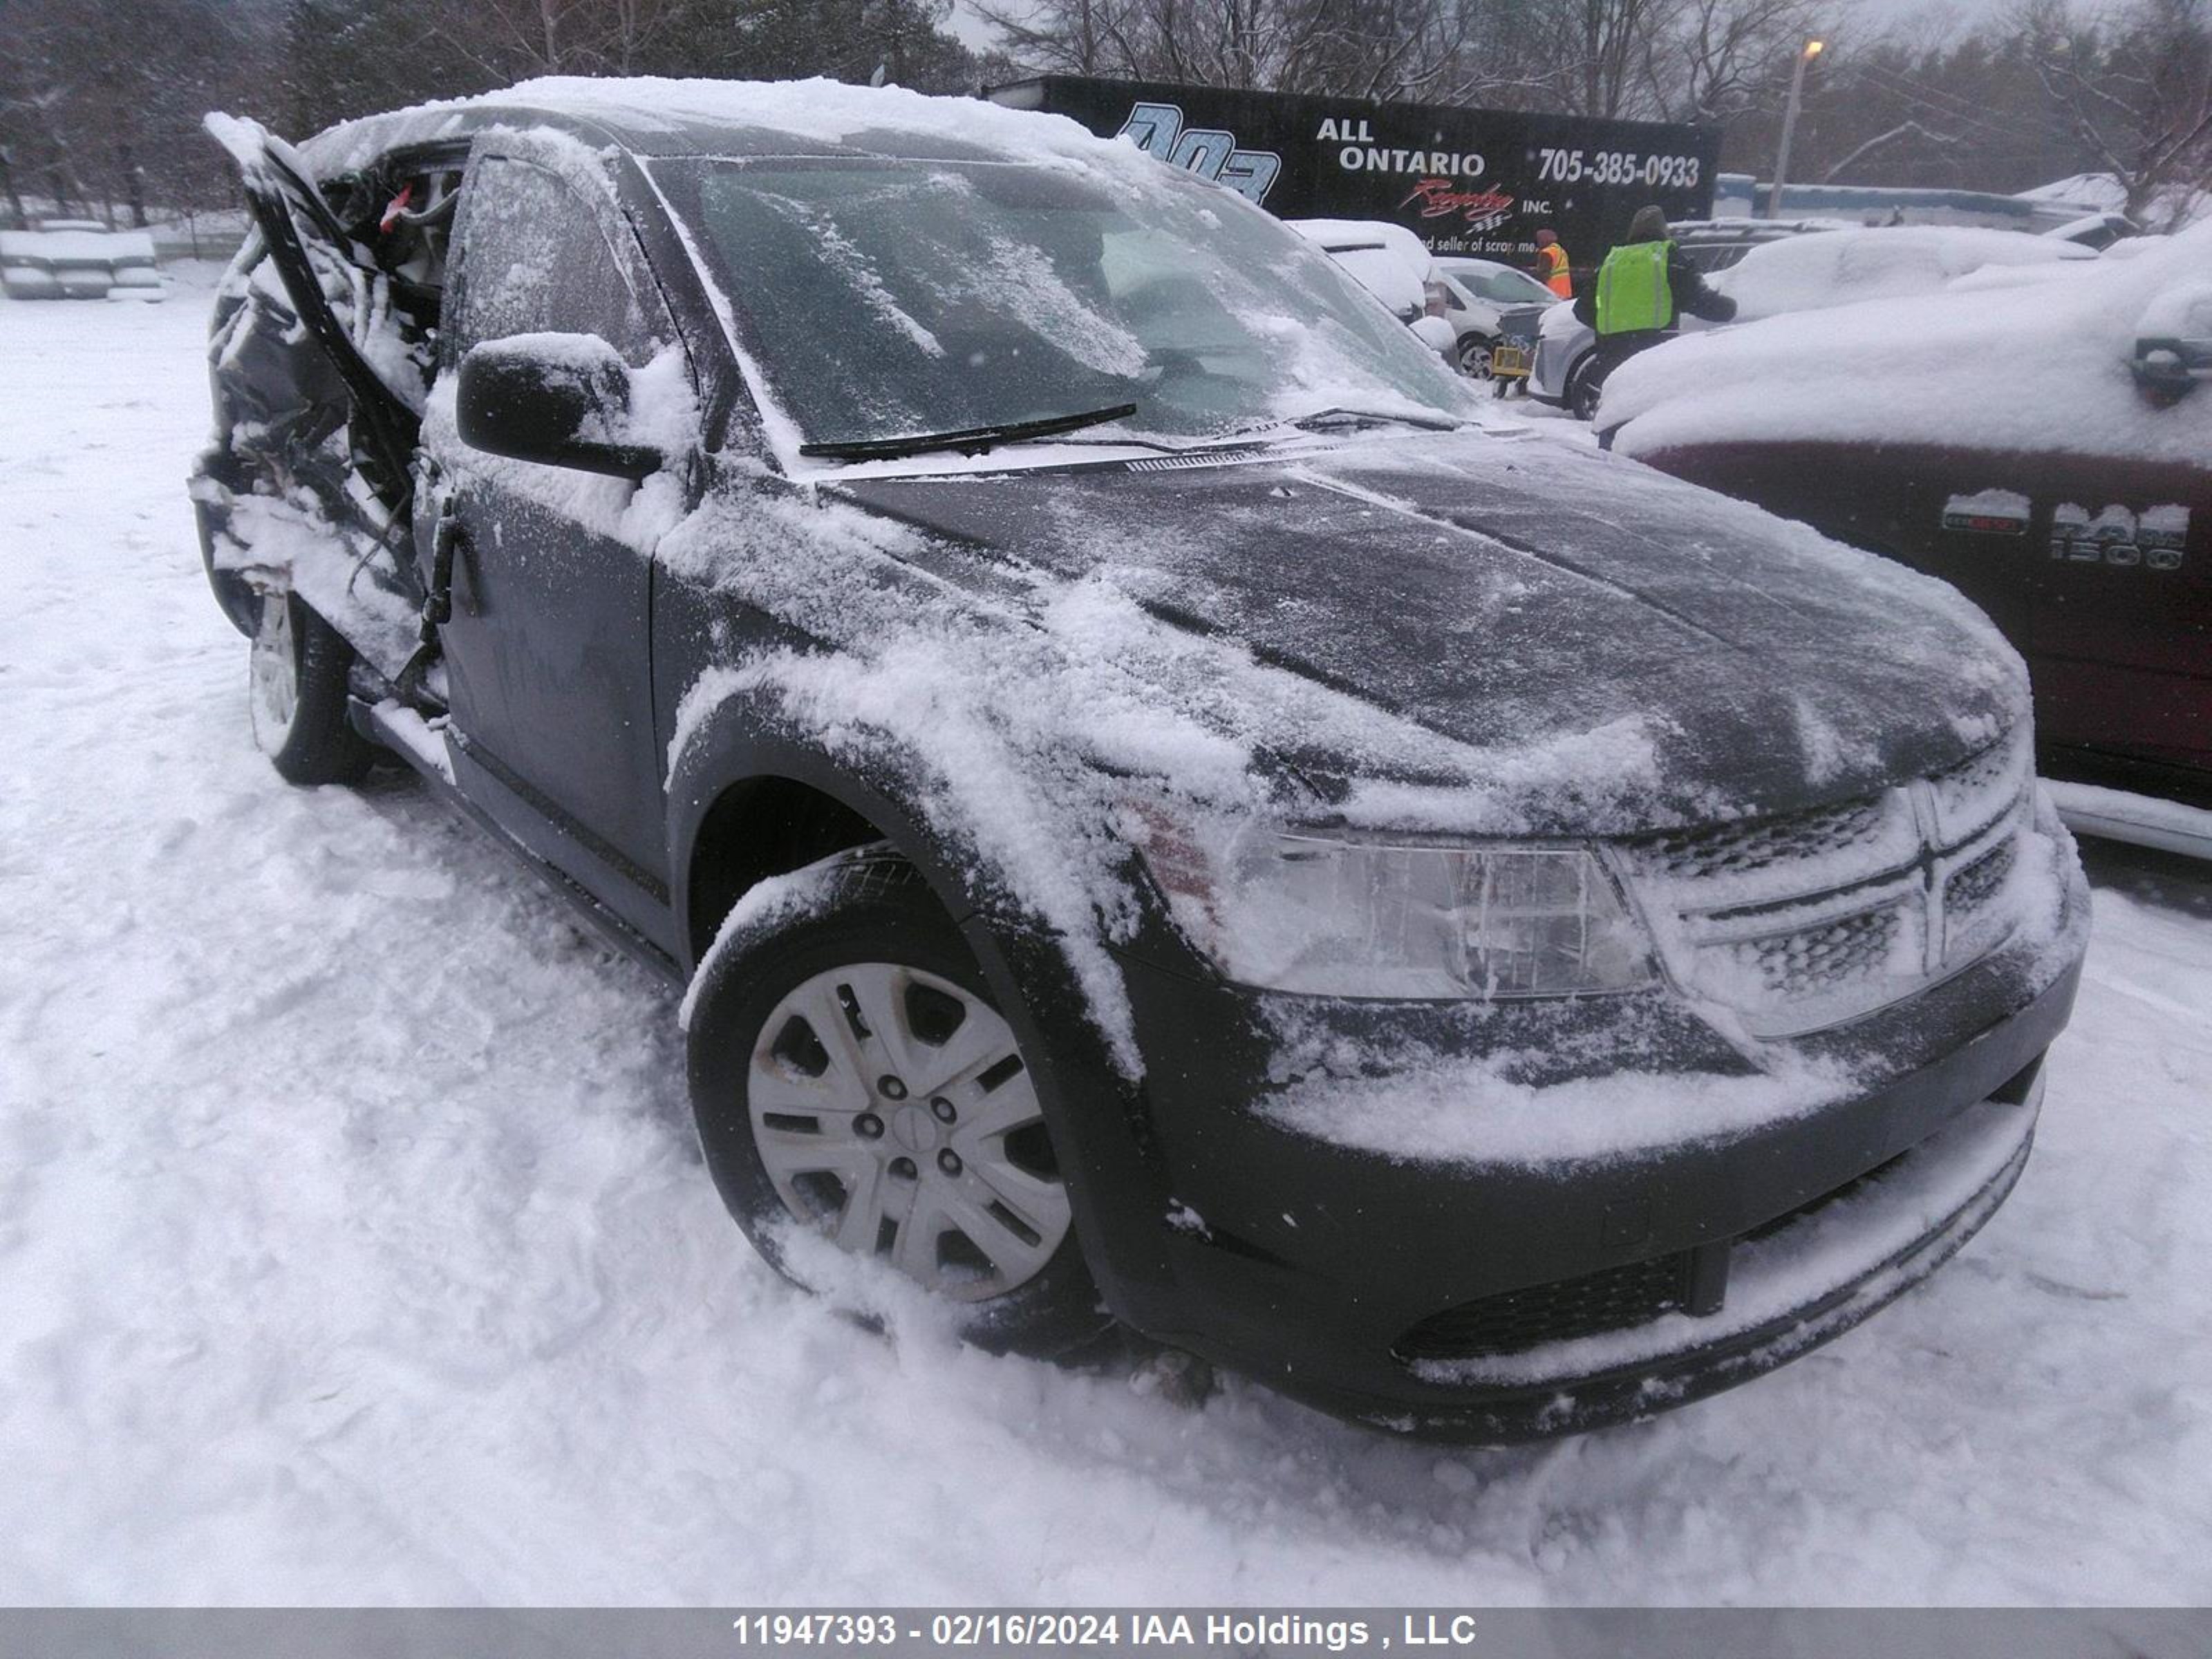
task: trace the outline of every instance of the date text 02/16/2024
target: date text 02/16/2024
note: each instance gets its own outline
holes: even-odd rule
[[[754,1612],[736,1616],[731,1627],[740,1646],[896,1649],[902,1643],[924,1644],[932,1649],[1139,1647],[1193,1650],[1266,1648],[1339,1652],[1358,1649],[1467,1648],[1476,1641],[1476,1617],[1466,1611],[1404,1613],[1394,1632],[1384,1620],[1297,1613],[1117,1610],[1084,1612],[937,1612],[927,1615],[846,1612]]]

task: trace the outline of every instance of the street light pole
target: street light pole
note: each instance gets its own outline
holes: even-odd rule
[[[1825,42],[1819,39],[1808,39],[1796,58],[1773,177],[1769,189],[1765,217],[1771,220],[1779,217],[1781,199],[1789,167],[1795,129],[1799,115],[1805,73],[1808,64],[1824,50]]]

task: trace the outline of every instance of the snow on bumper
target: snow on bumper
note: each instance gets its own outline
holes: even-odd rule
[[[1577,1388],[1628,1374],[1636,1379],[1638,1407],[1671,1403],[1697,1372],[1717,1364],[1763,1370],[1854,1325],[1931,1272],[1993,1214],[2025,1166],[2042,1103],[2043,1080],[2039,1073],[2021,1103],[1985,1101],[1968,1109],[1944,1130],[1857,1182],[1733,1246],[1723,1309],[1705,1316],[1674,1309],[1624,1329],[1538,1345],[1516,1352],[1410,1361],[1410,1370],[1425,1382],[1468,1389]],[[1578,1414],[1571,1394],[1547,1409],[1571,1419]]]

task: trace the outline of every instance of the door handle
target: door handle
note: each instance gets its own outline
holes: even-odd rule
[[[453,585],[456,555],[467,540],[453,496],[443,502],[434,532],[431,579],[422,607],[420,636],[426,643],[434,637],[437,628],[450,621],[453,614]]]

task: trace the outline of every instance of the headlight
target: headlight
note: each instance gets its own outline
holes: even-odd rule
[[[1585,847],[1498,842],[1453,846],[1336,839],[1253,825],[1215,834],[1183,824],[1150,805],[1130,812],[1132,835],[1182,931],[1234,981],[1259,988],[1338,997],[1418,1000],[1556,996],[1630,990],[1656,978],[1650,944],[1607,868]]]

